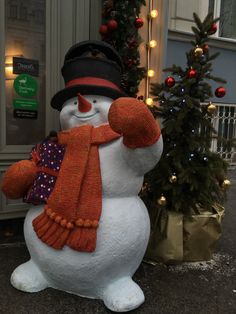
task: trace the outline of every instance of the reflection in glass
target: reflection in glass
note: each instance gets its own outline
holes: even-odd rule
[[[6,28],[5,57],[6,99],[6,145],[30,145],[42,140],[45,136],[45,40],[46,42],[45,30],[46,0],[5,0],[5,24]],[[23,98],[15,93],[13,86],[14,80],[18,75],[12,74],[12,60],[13,56],[24,57],[22,58],[37,60],[39,63],[39,75],[32,77],[37,81],[38,87],[38,92],[34,97],[30,98],[38,101],[38,117],[36,120],[15,118],[13,114],[14,109],[13,104],[13,99],[21,99]]]

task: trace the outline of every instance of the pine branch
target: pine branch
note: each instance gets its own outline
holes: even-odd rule
[[[225,84],[227,83],[227,81],[221,78],[210,75],[206,75],[206,78],[213,80],[220,83]]]
[[[199,17],[196,13],[193,13],[193,16],[194,20],[198,27],[200,31],[203,31],[203,25]]]
[[[220,52],[217,52],[213,54],[209,57],[208,56],[208,61],[210,61],[216,59],[220,54]]]

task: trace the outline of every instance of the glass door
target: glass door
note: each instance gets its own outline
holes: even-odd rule
[[[45,136],[45,100],[46,96],[45,85],[46,53],[46,0],[5,0],[5,97],[6,113],[5,117],[6,121],[6,127],[5,131],[6,145],[32,145],[42,140]]]

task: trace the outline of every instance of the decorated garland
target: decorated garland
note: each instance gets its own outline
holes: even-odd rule
[[[122,80],[122,87],[127,95],[135,97],[137,94],[140,82],[144,78],[145,74],[144,68],[140,67],[140,54],[138,48],[141,42],[141,38],[138,31],[143,25],[144,23],[143,19],[139,16],[142,5],[146,5],[144,0],[123,1],[121,0],[105,0],[103,3],[103,9],[102,16],[103,20],[99,30],[103,40],[111,44],[119,53],[123,62],[124,68],[124,72]]]

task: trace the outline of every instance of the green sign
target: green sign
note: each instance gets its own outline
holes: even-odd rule
[[[14,81],[14,88],[17,94],[20,96],[29,98],[37,94],[37,81],[31,76],[27,74],[20,74]]]
[[[33,110],[37,109],[38,105],[38,102],[37,101],[32,99],[33,100],[25,99],[13,99],[13,105],[15,109],[22,109]]]

